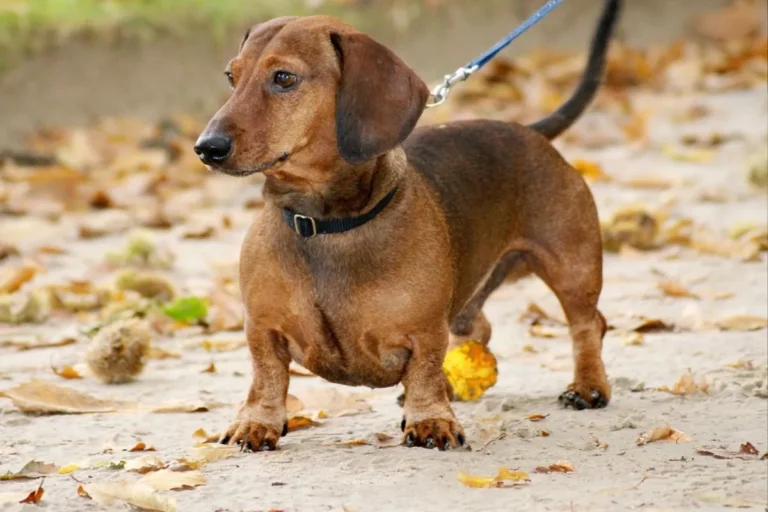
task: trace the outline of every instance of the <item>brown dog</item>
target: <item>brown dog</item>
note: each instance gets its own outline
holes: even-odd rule
[[[206,127],[195,148],[203,161],[217,170],[236,176],[264,173],[265,210],[249,230],[241,251],[241,288],[247,313],[246,332],[255,372],[248,396],[220,442],[241,445],[244,450],[274,449],[286,426],[286,399],[291,359],[330,381],[356,386],[387,387],[403,382],[405,389],[403,429],[405,444],[446,449],[462,445],[466,439],[450,405],[442,364],[448,345],[473,337],[488,342],[491,328],[480,310],[487,297],[507,276],[538,275],[556,293],[569,321],[575,360],[575,378],[559,401],[576,409],[605,407],[611,395],[600,354],[606,323],[596,307],[602,286],[602,247],[595,204],[587,185],[549,143],[582,113],[600,85],[609,39],[620,8],[620,0],[607,0],[592,46],[587,71],[575,94],[557,112],[530,127],[489,121],[460,122],[414,130],[430,93],[421,79],[388,49],[336,19],[321,16],[278,18],[251,28],[226,72],[234,93]]]

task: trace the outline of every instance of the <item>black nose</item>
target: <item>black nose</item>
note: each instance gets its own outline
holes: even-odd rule
[[[207,135],[203,134],[198,140],[195,145],[194,150],[201,160],[206,164],[213,163],[220,163],[227,159],[230,154],[232,147],[232,139],[227,135]]]

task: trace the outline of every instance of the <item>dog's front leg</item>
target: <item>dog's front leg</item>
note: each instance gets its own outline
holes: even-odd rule
[[[466,436],[449,403],[449,391],[446,387],[446,381],[442,367],[448,344],[448,328],[443,328],[433,332],[411,336],[412,352],[402,381],[405,388],[403,428],[405,445],[445,450],[464,445]]]
[[[253,364],[253,379],[246,400],[241,406],[235,420],[229,427],[221,438],[220,443],[240,446],[243,451],[262,451],[275,449],[280,436],[287,432],[287,420],[286,401],[289,382],[289,370],[290,356],[284,339],[278,332],[246,326],[246,333]]]

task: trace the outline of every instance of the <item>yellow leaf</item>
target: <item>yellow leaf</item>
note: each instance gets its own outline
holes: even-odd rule
[[[80,469],[82,469],[80,465],[76,464],[71,464],[63,466],[62,467],[58,469],[57,473],[60,474],[67,474],[71,473]]]
[[[521,471],[512,471],[505,467],[499,469],[498,474],[494,477],[484,477],[471,475],[460,471],[456,478],[463,484],[470,487],[480,488],[497,487],[504,487],[505,481],[510,481],[514,483],[529,481],[529,476],[525,473]]]
[[[137,482],[116,481],[100,483],[89,483],[81,485],[83,490],[78,494],[91,497],[96,503],[109,506],[119,502],[123,502],[144,510],[159,512],[176,512],[177,504],[174,498],[157,494],[152,487]]]
[[[611,177],[604,173],[600,165],[592,161],[577,159],[572,162],[573,168],[579,172],[584,177],[593,181],[604,181],[608,182],[613,181]]]
[[[292,432],[320,425],[310,418],[303,416],[294,416],[289,419],[287,425],[288,432]]]
[[[452,349],[447,353],[443,363],[443,370],[453,389],[454,396],[463,401],[476,400],[488,389],[496,383],[498,375],[496,358],[485,345],[477,341],[470,340]]]
[[[15,292],[21,288],[23,284],[33,279],[38,271],[38,267],[30,264],[26,264],[16,268],[4,268],[2,273],[0,273],[0,294],[9,294]]]
[[[239,447],[233,446],[206,443],[198,445],[194,450],[191,458],[183,458],[177,459],[177,462],[185,465],[192,470],[197,469],[208,463],[224,459],[229,458],[239,453]]]
[[[677,443],[682,442],[688,442],[692,440],[688,435],[680,431],[667,426],[655,428],[652,430],[642,434],[637,438],[636,445],[641,446],[653,442],[664,440]]]
[[[644,344],[644,335],[639,332],[629,332],[624,338],[622,342],[625,346],[639,346]]]
[[[662,153],[666,156],[675,160],[696,163],[707,163],[715,159],[716,154],[715,151],[703,149],[683,150],[671,144],[668,144],[662,147]]]
[[[198,443],[209,443],[216,442],[220,437],[219,433],[212,434],[208,434],[203,428],[198,428],[192,435],[194,440]]]

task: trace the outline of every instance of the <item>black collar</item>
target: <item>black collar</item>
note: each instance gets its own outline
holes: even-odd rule
[[[283,216],[287,225],[298,234],[305,238],[310,238],[320,234],[342,233],[357,228],[370,221],[383,211],[393,198],[397,190],[396,186],[368,212],[362,215],[356,217],[321,219],[317,219],[299,214],[287,208],[283,208]]]

